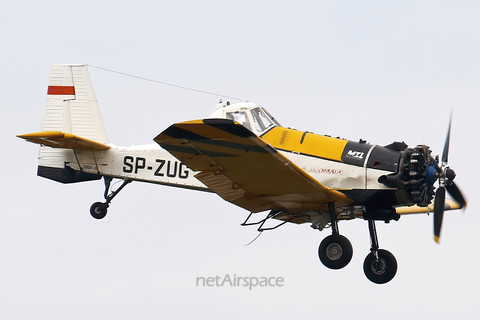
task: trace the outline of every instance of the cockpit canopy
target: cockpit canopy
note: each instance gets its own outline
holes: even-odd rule
[[[233,120],[238,122],[251,131],[259,136],[275,126],[281,126],[264,108],[252,103],[242,103],[230,104],[229,102],[223,103],[221,102],[214,111],[210,114],[209,118],[224,118]]]

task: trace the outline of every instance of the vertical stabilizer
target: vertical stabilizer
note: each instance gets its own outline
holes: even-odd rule
[[[102,143],[107,144],[109,141],[89,74],[86,65],[67,65],[53,64],[51,68],[47,92],[46,111],[43,121],[43,131],[58,131],[71,134]],[[89,180],[93,178],[82,172],[76,172],[67,165],[76,161],[72,150],[62,149],[53,149],[49,147],[42,146],[40,150],[38,175],[44,177],[65,183]],[[94,175],[95,179],[100,178]]]
[[[47,93],[47,105],[43,125],[43,131],[59,131],[76,135],[105,144],[109,142],[103,121],[90,77],[86,65],[52,65],[51,68],[48,88]]]

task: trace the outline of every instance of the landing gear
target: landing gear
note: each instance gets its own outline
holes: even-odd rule
[[[397,262],[393,254],[386,250],[380,249],[379,248],[378,240],[374,220],[368,220],[369,229],[371,241],[371,252],[366,258],[364,262],[364,272],[367,278],[371,281],[378,284],[383,284],[388,282],[393,279],[396,274],[397,270]]]
[[[107,213],[108,203],[96,202],[91,206],[90,210],[90,214],[91,214],[93,218],[98,219],[103,219],[106,215]]]
[[[341,235],[330,235],[323,240],[320,245],[318,251],[319,257],[322,263],[327,267],[331,269],[340,269],[346,266],[350,261],[353,255],[353,249],[351,244],[349,240],[345,237]]]
[[[376,254],[372,252],[366,258],[364,262],[364,272],[367,278],[371,281],[378,284],[383,284],[388,282],[393,279],[396,273],[397,269],[397,262],[393,254],[386,250],[379,249]]]
[[[386,250],[380,249],[375,225],[375,215],[372,216],[372,212],[368,212],[371,214],[367,216],[369,231],[371,242],[371,249],[364,262],[364,273],[369,280],[377,284],[383,284],[388,282],[393,279],[397,271],[397,262],[393,254]],[[345,237],[339,234],[337,216],[333,202],[329,202],[328,205],[332,230],[332,235],[328,236],[321,242],[318,250],[318,254],[321,261],[327,268],[334,269],[340,269],[348,265],[353,255],[353,249],[349,240]]]
[[[102,203],[103,202],[96,202],[92,205],[90,209],[90,213],[94,219],[103,219],[106,215],[109,204],[114,197],[128,184],[133,180],[125,179],[122,184],[117,190],[113,191],[109,194],[108,193],[112,179],[113,178],[104,176],[105,186],[105,191],[104,195],[106,202]]]
[[[330,216],[332,230],[332,234],[324,239],[321,243],[318,250],[318,254],[321,261],[327,268],[334,269],[340,269],[346,266],[350,261],[353,255],[353,249],[351,244],[349,240],[345,237],[339,234],[337,217],[334,205],[331,201],[328,205]]]

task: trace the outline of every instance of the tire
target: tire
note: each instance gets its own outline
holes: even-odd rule
[[[100,202],[96,202],[91,206],[90,211],[91,216],[96,219],[102,219],[106,216],[107,212],[108,204]]]
[[[375,256],[372,252],[367,256],[364,262],[364,272],[367,278],[371,281],[377,284],[384,284],[388,282],[393,279],[396,274],[397,270],[397,262],[393,254],[386,250],[380,249],[378,251],[379,261],[377,261]]]
[[[353,254],[353,250],[352,246],[350,242],[346,237],[339,235],[330,235],[323,240],[320,245],[318,250],[318,254],[321,262],[328,268],[333,269],[340,269],[346,266],[351,261]]]

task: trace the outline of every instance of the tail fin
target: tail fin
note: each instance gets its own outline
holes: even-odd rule
[[[60,131],[66,133],[70,133],[78,136],[105,144],[109,142],[98,104],[86,65],[52,65],[50,73],[49,84],[47,94],[47,103],[46,112],[43,123],[43,131]]]
[[[42,131],[47,132],[65,133],[103,144],[109,142],[98,104],[86,65],[60,65],[56,64],[51,66],[46,105],[46,111],[43,121]],[[68,183],[99,179],[101,176],[74,170],[69,164],[76,164],[75,153],[70,149],[53,148],[46,146],[50,144],[30,140],[28,141],[44,144],[40,148],[38,175],[50,179],[61,182]]]

